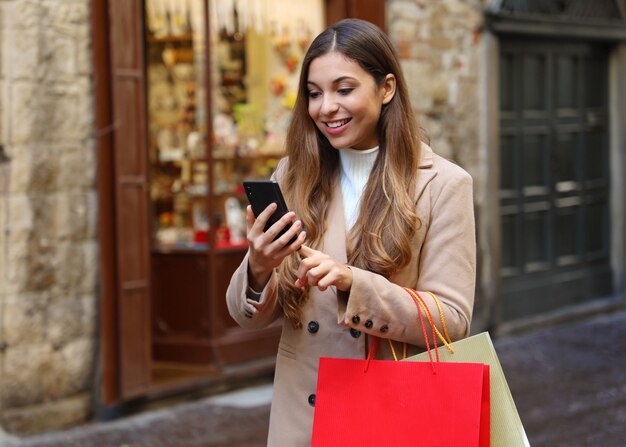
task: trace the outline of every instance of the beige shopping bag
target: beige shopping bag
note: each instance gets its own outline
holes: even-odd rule
[[[490,421],[491,447],[530,447],[526,434],[507,383],[494,347],[488,332],[484,332],[450,344],[455,353],[450,352],[444,347],[438,349],[441,362],[449,361],[458,362],[474,362],[488,364],[490,368]],[[429,361],[428,353],[424,352],[406,359],[406,361]]]

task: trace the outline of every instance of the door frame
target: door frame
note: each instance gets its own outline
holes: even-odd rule
[[[481,51],[483,59],[480,71],[480,95],[482,102],[480,135],[482,158],[486,161],[482,171],[486,178],[478,195],[483,198],[479,206],[478,219],[479,256],[481,268],[478,279],[481,302],[474,313],[473,331],[491,330],[499,336],[551,325],[570,319],[579,318],[626,307],[626,180],[626,123],[622,120],[626,113],[626,41],[621,33],[618,41],[605,34],[597,34],[593,39],[588,34],[587,39],[606,41],[613,44],[609,57],[609,152],[611,172],[610,201],[612,251],[611,258],[614,292],[613,296],[603,299],[509,322],[503,322],[499,314],[499,309],[502,291],[500,274],[501,264],[501,245],[499,185],[500,165],[499,147],[500,135],[499,90],[500,38],[509,34],[513,37],[528,36],[540,36],[546,38],[581,38],[577,34],[560,33],[557,26],[549,29],[526,27],[518,30],[507,29],[505,34],[491,28],[484,32]]]
[[[107,0],[91,0],[91,19],[94,83],[97,175],[99,251],[99,347],[96,366],[96,391],[95,395],[96,407],[113,405],[117,400],[119,391],[117,345],[118,341],[117,326],[117,305],[115,287],[117,281],[115,260],[116,256],[116,243],[114,209],[113,148],[113,138],[114,124],[113,120],[109,34],[109,13]]]
[[[110,409],[115,414],[114,406],[129,399],[124,396],[121,372],[124,366],[120,354],[120,292],[117,286],[120,280],[118,272],[118,260],[121,253],[118,249],[119,235],[116,229],[116,215],[115,150],[115,134],[118,127],[114,117],[113,84],[114,80],[111,47],[111,26],[114,18],[109,17],[112,13],[111,0],[90,0],[91,12],[91,31],[93,58],[97,176],[99,248],[99,318],[98,353],[96,357],[95,412],[105,418]],[[385,30],[385,0],[324,0],[327,23],[332,23],[345,17],[358,17],[369,20]],[[143,0],[132,0],[137,2],[143,6]],[[143,393],[139,392],[135,397],[141,397]]]

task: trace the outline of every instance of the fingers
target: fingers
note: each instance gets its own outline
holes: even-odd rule
[[[303,259],[299,266],[297,274],[298,278],[295,282],[295,286],[301,288],[306,286],[317,287],[321,292],[331,286],[335,286],[338,290],[346,291],[350,289],[352,284],[352,271],[346,266],[337,262],[332,258],[320,252],[313,250],[304,245],[301,250],[310,250],[314,253],[311,257]]]
[[[317,252],[311,248],[305,245],[302,245],[300,248],[300,254],[303,258],[307,258],[314,255]]]
[[[249,227],[249,231],[253,229],[260,233],[262,233],[265,226],[270,217],[275,211],[278,206],[274,203],[270,203],[255,219],[251,206],[247,206],[247,218]]]
[[[273,203],[267,206],[255,219],[251,206],[247,207],[246,216],[248,233],[247,238],[250,245],[254,250],[274,253],[279,250],[282,250],[291,239],[297,236],[302,227],[302,222],[296,219],[295,212],[289,212],[284,215],[265,230],[271,217],[277,209],[277,205]],[[275,239],[281,243],[273,244]],[[280,234],[283,230],[285,234]]]
[[[300,251],[306,250],[310,255],[309,257],[302,260],[299,266],[297,273],[298,278],[295,283],[296,287],[303,287],[307,285],[313,287],[317,286],[322,279],[330,279],[332,278],[327,278],[331,272],[335,260],[320,252],[313,250],[306,246],[303,246]]]
[[[246,208],[246,216],[247,232],[249,233],[251,230],[254,224],[256,219],[252,210],[252,208],[249,204]]]

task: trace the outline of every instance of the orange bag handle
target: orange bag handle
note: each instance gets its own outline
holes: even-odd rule
[[[413,298],[416,295],[419,299],[420,305],[428,312],[429,322],[434,328],[435,332],[441,341],[451,353],[454,353],[454,350],[450,344],[452,343],[451,339],[448,333],[444,315],[443,310],[440,303],[438,298],[431,292],[426,292],[433,296],[438,308],[445,336],[441,334],[441,333],[434,323],[432,316],[427,307],[424,300],[418,292],[412,289],[405,288],[411,295]]]
[[[439,299],[433,292],[429,291],[425,292],[429,294],[433,297],[433,298],[439,310],[440,318],[442,325],[445,337],[445,339],[448,343],[452,343],[451,337],[449,335],[446,322],[444,313]],[[453,349],[449,346],[448,347],[453,353]],[[439,333],[440,337],[441,339],[441,333],[440,335]]]
[[[419,304],[421,299],[417,293],[411,289],[405,288],[413,298],[416,305],[421,326],[425,342],[433,373],[436,373],[435,367],[428,337],[422,313],[422,309]],[[380,338],[374,336],[368,352],[367,360],[364,372],[367,372],[370,362],[375,356],[380,342]],[[434,324],[431,323],[434,349],[436,354],[436,361],[439,362],[439,357]],[[432,322],[432,317],[428,308],[422,303],[428,315],[428,319]],[[393,346],[389,338],[390,343],[394,357],[397,360]],[[406,346],[405,351],[406,353]]]
[[[426,314],[432,329],[433,343],[434,348],[437,362],[440,362],[437,343],[437,339],[436,335],[437,331],[436,327],[433,322],[432,316],[429,309],[426,305],[421,297],[418,292],[412,289],[405,287],[405,289],[413,299],[417,307],[424,335],[427,351],[432,364],[432,356],[431,352],[428,338],[426,334],[425,326],[423,322],[421,310],[423,308]]]

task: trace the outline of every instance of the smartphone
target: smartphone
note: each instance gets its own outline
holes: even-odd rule
[[[277,208],[268,220],[263,231],[266,231],[284,215],[289,211],[281,191],[278,183],[274,180],[249,180],[242,183],[248,199],[252,207],[253,212],[256,217],[268,207],[272,203],[277,203]],[[273,239],[275,240],[282,236],[292,225],[291,223],[284,227],[278,235]],[[297,236],[295,236],[286,244],[288,245],[292,243],[296,240]]]

